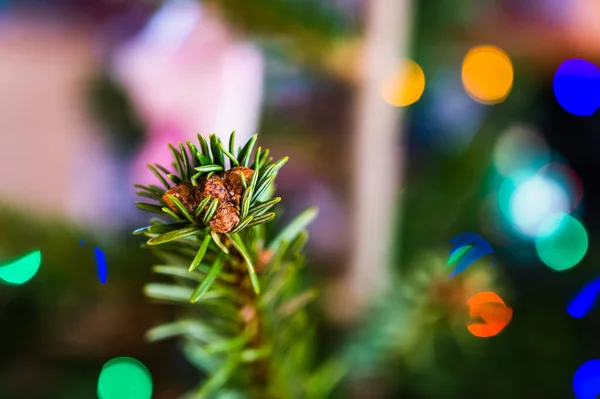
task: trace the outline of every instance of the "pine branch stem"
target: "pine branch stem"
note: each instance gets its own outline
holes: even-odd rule
[[[243,260],[240,255],[238,259],[232,258],[232,267],[235,271],[238,277],[236,285],[242,299],[240,309],[241,318],[244,325],[242,330],[250,332],[248,349],[262,349],[265,342],[269,340],[264,337],[265,331],[258,305],[258,297],[254,292]],[[252,386],[250,390],[256,399],[281,399],[268,395],[266,388],[270,386],[269,379],[269,372],[271,365],[271,356],[266,356],[252,363],[250,367]]]

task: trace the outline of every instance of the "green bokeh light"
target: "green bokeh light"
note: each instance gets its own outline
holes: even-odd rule
[[[41,251],[36,250],[18,258],[4,263],[0,263],[0,282],[9,285],[20,285],[25,283],[31,279],[38,272],[41,262]]]
[[[588,237],[584,226],[578,220],[571,216],[566,214],[557,214],[547,219],[542,225],[535,243],[538,255],[543,262],[549,267],[555,270],[560,271],[569,269],[576,265],[581,261],[588,249]]]
[[[119,357],[111,360],[106,363],[101,370],[98,382],[98,395],[99,399],[150,399],[152,395],[152,379],[149,371],[142,363],[135,359],[127,357]]]

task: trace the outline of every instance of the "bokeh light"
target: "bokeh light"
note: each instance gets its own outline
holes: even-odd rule
[[[20,285],[29,281],[38,272],[42,259],[40,250],[36,250],[14,260],[0,264],[0,282],[1,282],[7,285]]]
[[[467,328],[474,336],[484,338],[495,336],[501,332],[511,321],[513,312],[511,308],[507,307],[501,297],[495,293],[489,291],[479,293],[470,298],[467,303],[469,310],[469,316],[473,319],[481,319],[482,322],[473,322],[468,324]]]
[[[557,182],[544,176],[539,174],[535,174],[518,185],[512,194],[509,203],[509,213],[513,226],[522,234],[529,237],[535,237],[538,233],[540,227],[547,217],[554,214],[567,212],[570,207],[570,201],[566,192]]]
[[[507,223],[508,230],[524,239],[535,239],[540,232],[540,227],[550,216],[569,213],[576,209],[583,199],[583,190],[581,181],[576,172],[567,166],[557,162],[547,163],[535,169],[549,154],[535,158],[531,153],[530,162],[525,163],[526,154],[521,159],[522,164],[512,164],[496,153],[496,165],[503,174],[519,167],[518,171],[509,175],[502,181],[498,193],[498,207]],[[499,152],[510,153],[509,145]],[[553,233],[546,229],[545,234]],[[514,154],[518,153],[515,147]]]
[[[454,248],[450,250],[450,256],[447,263],[447,266],[449,266],[460,261],[471,249],[475,247],[475,244],[466,244],[468,245],[461,246],[457,248]]]
[[[152,395],[152,379],[149,371],[142,363],[135,359],[128,357],[119,357],[108,361],[103,367],[100,373],[97,392],[99,399],[150,399]]]
[[[437,152],[452,156],[459,154],[467,149],[476,136],[490,111],[490,108],[475,102],[466,94],[460,80],[456,79],[456,72],[454,67],[441,65],[427,77],[427,104],[416,111],[414,121],[418,127],[414,132],[416,138],[425,146],[430,147]]]
[[[560,271],[571,268],[579,263],[583,258],[588,248],[588,236],[586,230],[579,220],[568,214],[559,214],[548,217],[540,227],[535,243],[536,250],[539,257],[547,266],[555,270]]]
[[[99,280],[102,284],[106,284],[107,278],[107,266],[105,256],[102,250],[95,246],[94,251],[94,256],[97,267],[97,269]]]
[[[470,49],[463,60],[462,71],[462,77],[463,85],[468,94],[476,101],[485,104],[494,104],[502,102],[508,95],[512,87],[513,81],[513,67],[509,56],[502,50],[494,46],[488,45],[482,45]]]
[[[594,113],[600,106],[600,69],[595,65],[585,60],[579,59],[570,59],[563,62],[556,71],[553,82],[554,94],[559,104],[569,113],[579,116],[588,116]]]
[[[597,399],[600,394],[600,360],[590,360],[579,367],[574,376],[573,381],[573,387],[575,395],[578,399]]]
[[[498,193],[498,204],[501,211],[513,232],[525,239],[533,239],[537,237],[540,227],[550,216],[560,213],[565,213],[569,211],[571,202],[566,191],[558,182],[539,172],[520,171],[503,180]]]
[[[448,278],[451,278],[455,275],[463,271],[472,264],[482,257],[489,254],[493,253],[493,248],[486,240],[476,233],[466,232],[453,237],[450,241],[452,248],[450,251],[447,266],[457,263],[457,265],[450,274]]]
[[[380,94],[385,102],[394,106],[408,106],[418,101],[423,93],[425,86],[425,76],[423,71],[417,63],[409,59],[405,59],[400,64],[395,71],[385,78],[380,87]]]
[[[494,165],[500,175],[506,177],[518,171],[527,170],[537,170],[550,162],[550,149],[544,138],[532,128],[526,125],[516,124],[507,129],[496,142],[494,147],[493,154]]]
[[[583,188],[582,183],[577,173],[572,169],[565,165],[555,162],[553,162],[544,166],[540,171],[541,174],[557,182],[567,193],[569,197],[569,211],[574,211],[583,199]]]
[[[581,318],[585,316],[590,310],[594,304],[598,295],[600,292],[600,279],[597,279],[592,282],[588,283],[577,295],[570,303],[567,309],[568,314],[575,318]]]

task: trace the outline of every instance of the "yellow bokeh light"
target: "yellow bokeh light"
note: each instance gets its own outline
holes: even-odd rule
[[[508,55],[502,50],[494,46],[488,45],[484,45],[475,47],[469,50],[463,61],[462,72],[462,81],[466,91],[475,101],[485,104],[496,104],[502,102],[508,95],[512,87],[513,81],[513,69],[511,61]]]
[[[395,106],[407,106],[416,102],[422,96],[425,86],[425,76],[423,71],[419,65],[410,59],[405,59],[400,64],[395,71],[388,76],[382,83],[380,90],[381,96],[386,103]]]

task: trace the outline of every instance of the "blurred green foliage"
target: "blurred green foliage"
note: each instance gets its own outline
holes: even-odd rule
[[[98,75],[89,83],[87,95],[88,105],[91,113],[105,128],[105,132],[111,139],[115,150],[126,155],[135,153],[144,141],[146,135],[145,128],[141,120],[135,111],[129,96],[123,87],[112,77],[107,73],[103,73]]]

